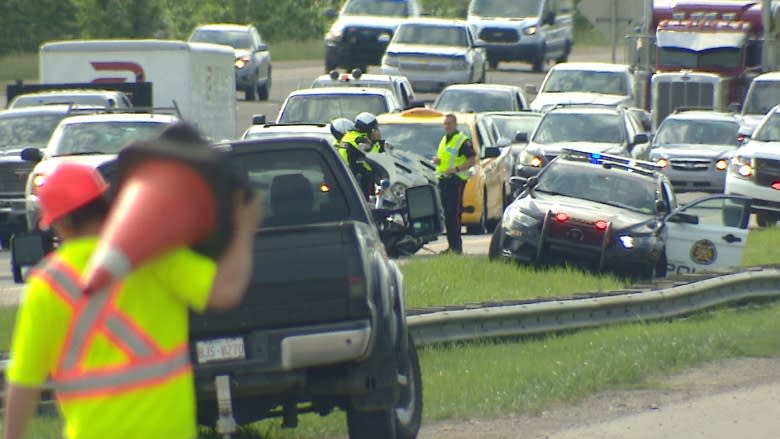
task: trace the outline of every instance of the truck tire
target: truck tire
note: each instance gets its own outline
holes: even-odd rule
[[[391,408],[377,411],[361,411],[354,409],[347,410],[347,418],[348,433],[350,439],[396,439],[395,411]]]
[[[756,213],[756,221],[758,226],[763,228],[770,227],[774,227],[777,222],[778,218],[771,214],[765,213]]]
[[[478,224],[468,225],[466,227],[468,235],[484,235],[487,231],[487,197],[485,194],[485,198],[483,202],[482,212],[480,217],[480,221]],[[486,194],[487,189],[485,189]]]
[[[546,47],[543,45],[536,57],[532,63],[532,71],[538,73],[543,72],[547,60],[546,56]]]
[[[399,375],[406,378],[406,384],[401,386],[400,397],[395,409],[395,419],[396,437],[399,439],[412,439],[416,438],[420,428],[422,419],[423,404],[422,381],[419,361],[416,348],[411,335],[408,335],[407,353],[401,356],[402,361],[399,362]]]
[[[252,85],[245,89],[245,100],[248,101],[255,101],[256,99],[256,85]]]

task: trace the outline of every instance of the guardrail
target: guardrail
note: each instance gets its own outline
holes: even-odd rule
[[[572,297],[515,305],[481,306],[475,309],[452,309],[441,311],[416,310],[417,314],[409,315],[407,321],[417,346],[447,342],[473,340],[484,338],[530,335],[601,326],[612,324],[677,317],[736,302],[780,297],[780,267],[749,267],[740,272],[691,281],[673,282],[673,287],[661,288],[657,285],[647,285],[644,290],[640,289],[622,294],[608,293],[596,296],[583,298]],[[4,358],[0,363],[0,372],[4,371],[9,360]],[[51,404],[48,387],[42,403]],[[4,377],[0,374],[0,387]]]

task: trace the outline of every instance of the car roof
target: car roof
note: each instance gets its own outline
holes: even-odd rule
[[[252,25],[246,25],[231,23],[212,23],[210,24],[204,24],[196,27],[195,30],[207,29],[208,30],[238,31],[247,31]]]
[[[773,71],[775,72],[770,72],[764,73],[755,77],[752,81],[780,81],[780,71]]]
[[[468,25],[467,21],[459,19],[436,18],[430,17],[415,17],[406,19],[401,25],[402,26],[409,24],[418,24],[438,26],[460,26],[465,27]]]
[[[478,113],[478,117],[482,118],[487,117],[491,117],[495,116],[500,117],[530,117],[541,118],[544,113],[535,111],[492,111],[490,112],[484,112]]]
[[[563,70],[586,71],[620,72],[628,71],[631,67],[626,64],[617,64],[597,62],[565,62],[553,66],[551,70]]]
[[[686,120],[722,121],[739,123],[739,118],[734,114],[725,112],[702,110],[691,110],[689,111],[679,111],[668,115],[665,119]]]
[[[66,114],[73,109],[84,108],[93,109],[97,111],[103,108],[89,107],[83,107],[75,105],[63,104],[51,104],[49,105],[38,105],[2,110],[0,112],[0,117],[5,116],[12,117],[16,115],[31,114]]]
[[[448,86],[443,89],[441,93],[443,93],[449,90],[463,90],[472,91],[493,90],[497,90],[516,91],[521,90],[519,86],[504,84],[454,84]]]
[[[376,87],[320,87],[314,88],[300,89],[292,91],[289,96],[323,95],[364,95],[368,94],[388,96],[392,96],[392,92],[388,89]]]
[[[117,90],[89,89],[59,89],[57,90],[50,90],[27,93],[19,94],[14,98],[25,97],[49,96],[68,95],[79,95],[96,96],[105,95],[122,95],[126,94]]]
[[[621,109],[609,106],[590,104],[558,104],[544,113],[590,113],[613,114],[617,114]]]
[[[149,121],[167,123],[175,122],[179,120],[176,116],[168,114],[158,113],[100,113],[98,114],[76,115],[65,118],[61,123],[62,124],[96,123],[101,122],[140,122]]]
[[[299,133],[324,132],[330,133],[329,124],[292,123],[284,123],[280,124],[272,123],[266,123],[268,124],[254,125],[250,126],[247,131],[257,132],[262,131],[282,132]]]

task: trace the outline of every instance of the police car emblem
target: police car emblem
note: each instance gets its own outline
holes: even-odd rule
[[[710,241],[705,239],[697,241],[691,246],[690,256],[693,261],[700,264],[707,265],[711,264],[717,259],[717,251],[715,245]]]

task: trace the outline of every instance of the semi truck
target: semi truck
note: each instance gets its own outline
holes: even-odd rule
[[[780,2],[739,0],[656,0],[645,14],[650,16],[642,33],[629,36],[636,79],[637,94],[643,101],[643,106],[653,114],[653,127],[657,127],[665,117],[681,107],[737,111],[743,100],[752,79],[759,74],[776,69],[775,45],[771,43],[776,40],[780,10]]]

